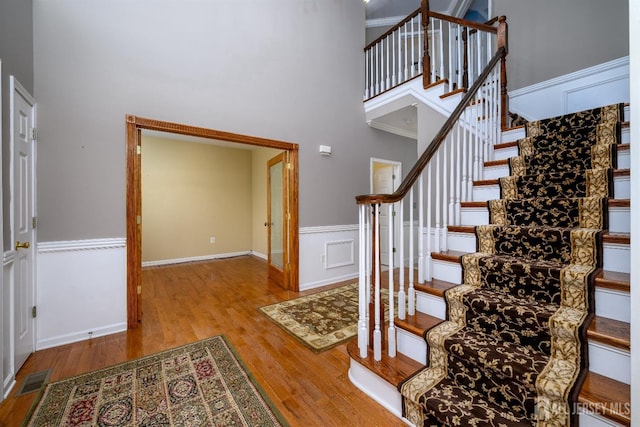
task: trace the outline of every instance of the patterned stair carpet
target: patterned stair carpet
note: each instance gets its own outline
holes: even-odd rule
[[[526,137],[518,141],[520,155],[510,159],[511,176],[500,179],[501,199],[488,202],[491,224],[476,227],[477,253],[462,256],[463,284],[446,292],[447,319],[424,334],[428,345],[428,366],[399,385],[405,416],[417,426],[567,426],[575,424],[577,414],[571,409],[588,368],[586,330],[594,314],[594,279],[602,265],[601,233],[607,226],[607,198],[612,196],[612,177],[623,109],[619,104],[529,123]]]

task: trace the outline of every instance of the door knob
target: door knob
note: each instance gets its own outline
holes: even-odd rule
[[[15,246],[15,250],[17,250],[21,248],[26,249],[27,249],[30,247],[30,243],[28,242],[24,242],[22,243],[18,241],[16,241]]]

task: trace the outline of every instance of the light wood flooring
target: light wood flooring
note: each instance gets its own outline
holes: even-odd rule
[[[226,335],[248,368],[291,426],[404,426],[402,422],[355,387],[348,379],[349,360],[345,344],[316,355],[266,318],[257,308],[262,306],[314,292],[319,290],[296,293],[284,291],[267,278],[265,261],[248,256],[229,259],[147,268],[143,272],[143,320],[137,329],[33,353],[16,376],[17,383],[9,397],[0,404],[0,427],[20,426],[38,392],[18,397],[13,396],[26,375],[52,367],[51,382],[219,334]]]

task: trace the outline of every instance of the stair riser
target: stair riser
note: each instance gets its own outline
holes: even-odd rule
[[[590,371],[612,378],[630,385],[631,375],[631,368],[630,353],[616,348],[591,341],[589,344],[589,351]],[[398,331],[402,333],[402,337],[398,333],[398,342],[402,342],[402,348],[399,343],[398,351],[419,362],[424,363],[426,353],[420,353],[426,350],[426,344],[423,338],[405,331]],[[445,319],[446,307],[444,299],[428,294],[421,292],[416,292],[416,307],[417,311],[442,319]],[[629,306],[628,299],[625,306]],[[596,299],[599,297],[596,292]]]
[[[605,288],[597,287],[595,293],[596,314],[600,317],[608,318],[630,323],[630,297],[629,293],[611,290]],[[441,280],[456,284],[460,284],[462,280],[462,270],[459,263],[448,262],[439,260],[433,260],[433,269],[432,271],[434,279]],[[430,307],[425,313],[441,318],[444,318],[443,300],[441,306],[436,305],[438,311],[433,313]],[[437,302],[438,297],[432,295],[428,295],[432,301],[424,307],[429,307]],[[418,311],[423,311],[422,308],[418,306]]]
[[[626,273],[630,273],[630,249],[629,245],[605,242],[603,245],[603,269],[607,271],[613,271]],[[476,252],[476,238],[475,234],[469,233],[453,232],[449,232],[447,239],[447,250],[466,252]]]
[[[609,213],[609,231],[612,233],[630,233],[630,208],[626,207],[610,207],[608,211]],[[484,208],[467,208],[463,207],[461,210],[461,224],[471,226],[489,224],[489,216],[488,209]]]
[[[496,166],[486,166],[484,167],[482,179],[495,179],[507,176],[509,175],[509,165],[498,165]],[[626,169],[630,168],[630,150],[623,150],[618,153],[618,160],[617,169]],[[509,157],[517,156],[517,150],[518,149],[514,148],[509,150],[516,150]],[[507,151],[506,150],[498,150],[501,151]],[[495,160],[499,160],[497,157]]]
[[[472,197],[473,201],[486,201],[500,198],[500,191],[498,183],[493,185],[481,185],[473,187]],[[618,199],[626,199],[630,198],[630,181],[629,176],[616,176],[614,179],[614,196]]]

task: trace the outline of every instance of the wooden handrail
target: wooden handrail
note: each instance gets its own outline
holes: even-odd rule
[[[402,20],[373,41],[364,47],[365,52],[391,34],[406,23],[411,21],[414,18],[422,11],[423,13],[423,19],[430,16],[436,18],[446,21],[452,22],[467,27],[472,28],[477,31],[479,30],[493,33],[497,33],[497,27],[490,25],[498,21],[498,16],[485,23],[480,23],[450,16],[428,10],[425,12],[421,6]]]
[[[497,33],[497,27],[496,27],[482,23],[479,23],[474,21],[470,21],[442,14],[438,12],[427,11],[427,16],[437,18],[442,20],[454,23],[467,27],[487,32],[493,33]]]
[[[506,46],[503,44],[499,44],[499,48],[489,62],[483,71],[446,121],[442,127],[421,156],[394,193],[388,194],[360,195],[355,197],[358,205],[367,204],[394,203],[402,200],[413,186],[420,175],[449,133],[464,111],[494,68],[506,55]]]

